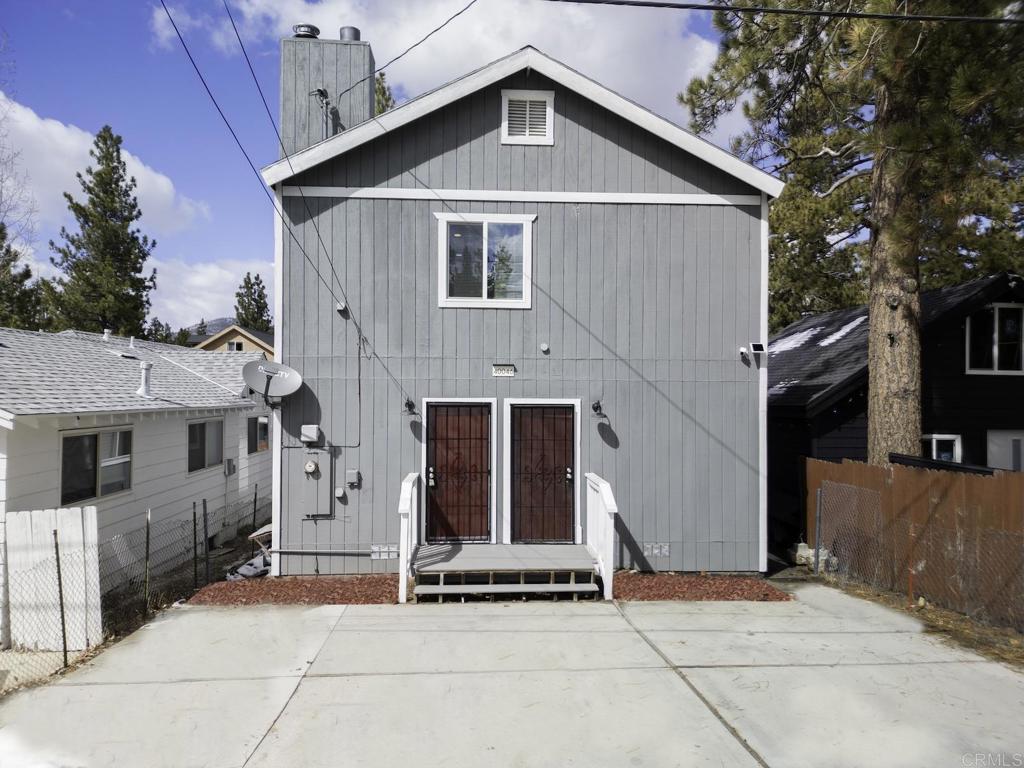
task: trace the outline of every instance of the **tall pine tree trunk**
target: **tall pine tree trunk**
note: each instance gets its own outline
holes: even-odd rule
[[[920,311],[918,249],[920,212],[914,186],[918,161],[914,155],[891,149],[887,141],[889,125],[905,120],[914,108],[913,104],[897,104],[890,89],[884,85],[879,88],[876,106],[876,135],[880,137],[874,160],[872,179],[872,230],[870,260],[869,328],[868,461],[875,465],[887,463],[889,452],[919,455],[921,431],[920,384]]]

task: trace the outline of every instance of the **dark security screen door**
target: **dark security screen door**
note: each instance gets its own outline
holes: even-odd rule
[[[573,543],[575,487],[574,410],[573,406],[513,406],[511,410],[511,481],[512,491],[511,538],[513,542],[546,542]]]
[[[427,404],[427,463],[426,474],[427,496],[427,538],[428,542],[488,541],[490,537],[490,415],[490,404]]]

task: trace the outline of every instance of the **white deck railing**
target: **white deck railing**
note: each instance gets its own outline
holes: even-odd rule
[[[411,572],[412,558],[417,539],[419,473],[408,473],[401,486],[398,509],[400,521],[399,556],[399,574],[398,603],[407,603],[408,582]]]
[[[615,524],[618,508],[610,484],[595,473],[586,473],[587,489],[586,517],[587,523],[587,545],[596,561],[598,572],[602,579],[604,599],[610,600],[613,596],[614,557],[615,551]]]

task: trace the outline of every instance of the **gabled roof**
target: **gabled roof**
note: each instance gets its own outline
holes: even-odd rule
[[[274,331],[266,332],[249,328],[233,323],[214,333],[204,336],[199,337],[196,343],[196,347],[200,349],[205,349],[217,340],[233,332],[239,333],[258,345],[266,348],[272,351],[274,346]]]
[[[0,328],[0,368],[3,372],[3,384],[0,388],[0,417],[81,413],[100,413],[211,408],[252,407],[241,373],[244,363],[264,357],[260,352],[235,352],[215,353],[172,345],[112,336],[107,340],[100,334],[75,331],[48,333]],[[141,361],[151,361],[151,398],[136,394],[141,382]]]
[[[674,145],[698,157],[772,197],[778,197],[784,186],[783,182],[700,137],[665,119],[548,56],[531,46],[526,47],[360,124],[265,167],[262,172],[265,183],[273,186],[368,142],[526,68],[536,71],[601,105]]]
[[[782,330],[770,340],[768,354],[769,388],[769,407],[803,409],[809,417],[817,414],[867,382],[868,312],[866,305],[804,317]],[[950,313],[967,314],[1005,294],[1016,285],[1020,289],[1024,284],[1023,278],[1003,272],[955,286],[923,292],[921,298],[923,328]]]

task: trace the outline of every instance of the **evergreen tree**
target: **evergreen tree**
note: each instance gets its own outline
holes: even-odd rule
[[[40,309],[40,286],[31,282],[32,274],[30,266],[18,264],[19,254],[7,240],[7,229],[4,223],[0,221],[0,327],[36,330],[43,324]]]
[[[384,72],[377,72],[375,79],[375,115],[379,115],[391,109],[395,106],[395,102],[390,85],[386,82],[386,78]]]
[[[85,200],[79,203],[70,193],[63,194],[79,228],[76,234],[61,228],[62,246],[50,241],[50,247],[58,255],[50,260],[64,274],[51,285],[44,286],[47,307],[57,327],[96,331],[108,328],[120,335],[142,336],[150,303],[149,293],[155,287],[156,272],[145,275],[146,261],[156,245],[135,226],[142,215],[135,196],[136,180],[128,176],[121,152],[122,139],[105,125],[97,135],[90,153],[95,163],[77,175]]]
[[[240,285],[236,295],[235,311],[237,324],[243,327],[264,332],[271,330],[272,322],[266,290],[260,274],[254,276],[247,272]]]
[[[200,322],[194,327],[194,331],[196,335],[204,336],[208,335],[208,330],[205,318],[201,318]]]
[[[1024,33],[1019,26],[824,18],[718,11],[714,21],[722,35],[719,54],[708,75],[692,81],[681,99],[691,110],[693,128],[704,133],[742,100],[750,128],[734,142],[734,151],[782,176],[789,184],[772,211],[773,300],[781,298],[776,327],[803,311],[856,302],[866,288],[869,310],[869,461],[882,464],[891,450],[914,455],[920,451],[920,286],[923,278],[933,286],[1000,265],[1021,264],[1020,171],[1024,145]],[[904,12],[896,0],[823,0],[815,7],[835,11]],[[1017,4],[1006,0],[975,0],[971,14],[996,16],[1020,13]],[[961,14],[964,6],[947,0],[919,0],[907,13]],[[772,7],[803,8],[805,0],[765,0]]]
[[[144,337],[147,340],[164,343],[173,343],[174,334],[169,324],[161,322],[158,317],[153,317],[146,327]]]

